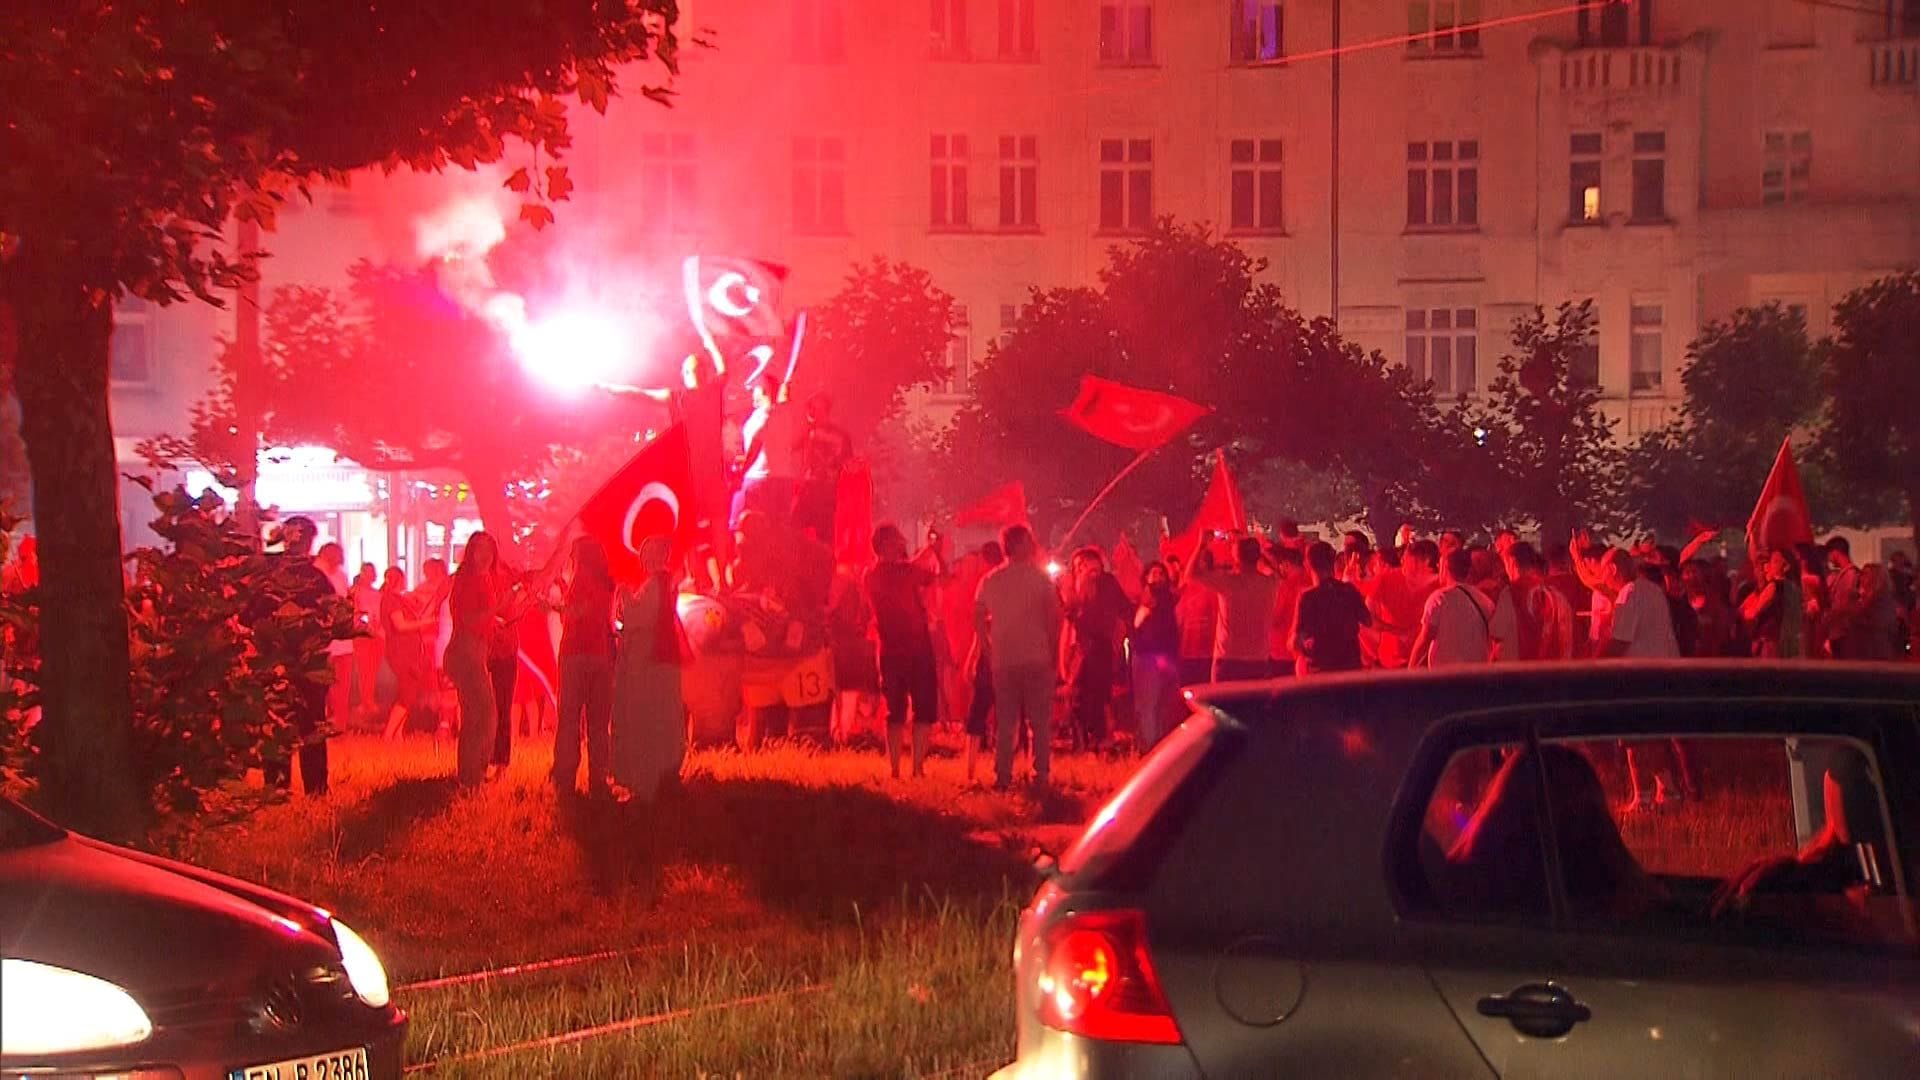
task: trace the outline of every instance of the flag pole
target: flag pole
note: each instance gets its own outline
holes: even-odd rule
[[[1140,466],[1160,446],[1154,446],[1141,452],[1100,490],[1072,525],[1058,546],[1062,549],[1066,548],[1090,515],[1098,506],[1123,480]]]

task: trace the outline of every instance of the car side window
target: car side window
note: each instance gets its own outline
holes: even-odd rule
[[[1539,813],[1538,785],[1523,743],[1516,741],[1473,741],[1454,747],[1413,802],[1423,809],[1417,827],[1402,829],[1396,869],[1404,901],[1425,913],[1460,921],[1545,921],[1551,912]]]
[[[1910,942],[1897,882],[1877,763],[1867,743],[1837,735],[1746,734],[1705,736],[1685,733],[1669,737],[1566,737],[1541,740],[1539,751],[1566,915],[1574,925],[1665,933],[1716,940],[1750,938],[1757,943],[1844,942],[1886,944]]]

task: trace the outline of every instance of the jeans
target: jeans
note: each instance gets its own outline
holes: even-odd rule
[[[1179,670],[1177,661],[1171,656],[1135,652],[1132,658],[1132,681],[1136,719],[1136,747],[1142,754],[1150,749],[1163,737],[1176,716],[1179,698]]]
[[[460,723],[457,746],[457,776],[462,785],[476,785],[482,782],[497,735],[498,720],[493,683],[487,668],[484,643],[469,637],[456,637],[447,647],[444,660],[445,672],[454,686],[458,700]]]
[[[558,719],[552,776],[555,786],[564,793],[575,789],[580,761],[581,739],[584,727],[589,791],[604,786],[611,767],[609,756],[613,677],[612,658],[604,655],[570,655],[559,658]]]
[[[517,656],[487,659],[487,673],[492,685],[496,715],[496,726],[491,758],[491,764],[505,768],[510,762],[512,731],[512,709],[519,664]]]
[[[907,722],[910,704],[912,721],[916,726],[931,726],[937,721],[939,709],[939,685],[934,656],[930,653],[913,653],[890,655],[883,653],[880,658],[882,691],[887,707],[886,723],[890,727],[899,727]]]
[[[1050,769],[1052,705],[1057,674],[1052,666],[1044,663],[995,669],[994,676],[997,732],[995,765],[997,783],[1004,787],[1012,784],[1012,769],[1017,732],[1023,719],[1031,726],[1033,763],[1037,781],[1043,785],[1048,781]]]

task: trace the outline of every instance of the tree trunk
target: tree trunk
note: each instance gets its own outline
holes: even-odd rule
[[[499,544],[502,556],[511,565],[522,570],[529,569],[517,539],[515,525],[507,500],[505,471],[487,463],[466,463],[461,470],[471,491],[484,528]]]
[[[33,510],[41,564],[40,623],[44,699],[39,767],[45,804],[61,823],[104,838],[127,839],[140,835],[149,806],[139,786],[133,760],[127,617],[122,569],[116,458],[112,438],[108,393],[111,304],[61,266],[18,258],[4,285],[19,325],[19,355],[15,382],[34,491]]]

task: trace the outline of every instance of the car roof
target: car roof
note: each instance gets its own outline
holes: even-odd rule
[[[1450,708],[1466,702],[1485,707],[1546,701],[1573,702],[1665,698],[1856,700],[1920,704],[1920,666],[1890,663],[1867,664],[1805,661],[1681,660],[1659,661],[1601,661],[1464,665],[1415,671],[1375,671],[1191,687],[1186,693],[1191,702],[1233,712],[1233,705],[1347,697],[1385,691],[1404,698],[1426,698]]]

